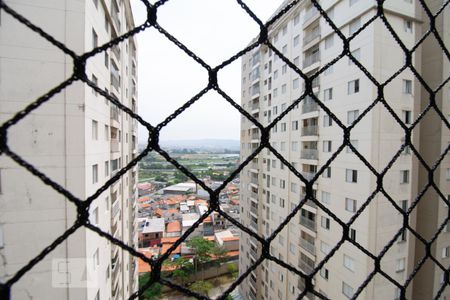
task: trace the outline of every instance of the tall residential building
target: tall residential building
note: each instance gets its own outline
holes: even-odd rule
[[[137,155],[137,122],[81,81],[75,81],[8,130],[8,144],[11,150],[80,199],[85,199],[92,195]],[[136,258],[91,230],[80,227],[12,285],[11,299],[126,299],[138,289]],[[5,282],[74,224],[77,218],[77,207],[67,199],[5,155],[0,155],[0,281]],[[39,97],[69,78],[73,72],[73,62],[69,56],[0,9],[1,16],[0,35],[0,123],[4,123]],[[85,53],[130,30],[135,26],[129,0],[39,1],[27,1],[10,0],[5,3],[77,54]],[[87,77],[134,112],[137,108],[137,51],[135,38],[128,38],[118,45],[87,59],[86,70]],[[137,236],[135,214],[137,167],[134,167],[108,188],[91,204],[90,222],[131,246],[137,248]]]
[[[402,285],[425,254],[425,245],[409,231],[402,231],[403,217],[400,211],[409,209],[419,193],[428,184],[428,173],[409,146],[402,150],[383,178],[383,192],[377,192],[377,178],[349,147],[344,147],[331,163],[316,179],[312,186],[315,197],[323,207],[309,200],[270,244],[270,254],[308,274],[327,256],[342,239],[344,229],[327,211],[346,223],[363,207],[363,211],[351,224],[347,238],[360,244],[364,251],[346,240],[313,278],[312,283],[315,290],[333,299],[350,299],[374,269],[374,261],[368,254],[378,256],[389,242],[394,241],[381,260],[381,270]],[[384,88],[384,98],[405,126],[410,126],[428,104],[430,97],[410,68],[400,69],[405,63],[405,55],[381,19],[377,18],[350,41],[350,52],[378,82],[390,81]],[[269,149],[263,149],[241,173],[241,219],[245,226],[265,238],[269,237],[305,196],[305,186]],[[309,181],[343,144],[343,129],[314,101],[308,96],[276,124],[270,132],[270,144]],[[242,107],[266,127],[304,93],[305,86],[302,78],[264,44],[245,54],[242,60]],[[272,25],[269,31],[270,42],[305,74],[312,76],[343,51],[343,42],[309,1],[302,1]],[[377,85],[345,55],[312,81],[312,91],[337,117],[343,125],[350,126],[378,97]],[[378,103],[352,128],[350,139],[354,148],[380,173],[388,165],[405,141],[405,132],[383,104]],[[305,288],[305,280],[266,258],[247,278],[239,289],[245,299],[296,299]],[[411,49],[429,28],[429,20],[418,1],[394,0],[384,2],[384,13],[389,23],[407,48]],[[319,3],[343,34],[349,38],[377,13],[376,1],[354,0],[324,0]],[[448,146],[450,139],[448,128],[432,108],[412,132],[412,143],[431,166]],[[432,35],[424,41],[412,54],[412,65],[434,89],[446,80],[450,74],[448,58]],[[431,188],[409,215],[408,224],[425,238],[430,239],[448,215],[448,205]],[[443,284],[443,272],[429,258],[405,291],[407,299],[432,299]],[[359,294],[359,299],[399,299],[402,291],[378,272]],[[244,117],[241,121],[241,157],[245,160],[260,144],[260,131],[254,124]],[[244,232],[240,247],[240,273],[244,272],[261,256],[261,243]],[[446,226],[431,247],[431,253],[446,268],[449,262],[450,248],[450,234]],[[434,175],[434,180],[445,196],[449,195],[450,161],[447,154]],[[448,50],[450,13],[448,5],[436,20],[436,26]],[[436,96],[436,104],[447,119],[450,114],[450,90],[448,81]],[[426,1],[434,14],[445,1]],[[448,287],[441,296],[450,297]]]

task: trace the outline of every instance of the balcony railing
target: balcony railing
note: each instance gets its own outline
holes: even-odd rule
[[[118,139],[111,139],[111,152],[119,152],[120,148],[120,143]]]
[[[253,206],[250,206],[250,210],[253,214],[258,215],[258,208]]]
[[[318,150],[316,149],[302,149],[301,152],[300,157],[303,159],[312,159],[317,160],[318,158]]]
[[[303,67],[305,68],[310,66],[315,63],[320,61],[320,51],[316,51],[311,54],[305,56],[303,63]]]
[[[311,126],[302,127],[301,134],[303,136],[311,136],[318,135],[318,126],[316,125],[309,125]]]
[[[259,184],[258,179],[259,178],[252,177],[251,178],[250,182],[253,184]]]
[[[253,220],[251,220],[250,223],[250,227],[253,228],[256,232],[258,229],[258,227],[257,222],[256,222]]]
[[[116,46],[112,46],[111,49],[114,54],[119,62],[120,62],[120,49],[118,45],[114,45]]]
[[[310,273],[313,271],[314,267],[315,266],[312,266],[300,259],[299,262],[299,268],[304,271],[304,272],[309,274]]]
[[[319,12],[316,8],[315,6],[311,6],[306,12],[304,16],[304,19],[303,24],[307,23],[311,19],[319,14]]]
[[[111,119],[116,121],[119,122],[119,110],[117,106],[113,105],[111,105],[110,112],[110,117]]]
[[[316,230],[316,222],[312,220],[302,216],[300,216],[300,224],[311,230],[315,232]]]
[[[251,136],[251,137],[253,140],[258,139],[260,138],[260,134],[258,133],[253,133]]]
[[[317,103],[315,102],[305,102],[302,106],[302,112],[303,114],[311,112],[318,111],[319,109],[319,107]]]
[[[314,208],[318,208],[317,207],[316,203],[309,199],[307,199],[307,202],[306,200],[305,205],[307,205]],[[304,199],[306,195],[307,194],[301,193],[300,198],[300,200]]]
[[[312,243],[302,238],[300,238],[300,246],[304,249],[306,250],[310,253],[314,255],[315,255],[315,245]]]
[[[311,31],[304,35],[303,41],[303,45],[305,45],[314,40],[315,38],[320,37],[321,32],[320,30],[320,26],[317,26]]]
[[[313,172],[301,171],[301,174],[308,180],[312,180],[316,174],[316,172]]]

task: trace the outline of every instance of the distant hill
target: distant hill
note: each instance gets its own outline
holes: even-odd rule
[[[238,151],[240,148],[240,144],[239,140],[221,139],[200,139],[196,140],[172,140],[160,141],[160,145],[164,148],[173,149],[181,149],[185,148],[190,149],[201,149],[214,150],[223,149],[234,150]]]

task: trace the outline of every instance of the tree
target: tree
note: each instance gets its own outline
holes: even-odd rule
[[[198,236],[191,239],[187,242],[187,246],[193,249],[195,254],[194,257],[194,265],[195,271],[196,273],[199,267],[203,270],[202,265],[210,261],[211,261],[211,255],[212,251],[215,246],[215,243],[211,241],[207,240],[200,236]],[[202,273],[202,279],[203,277],[203,271]]]
[[[192,290],[204,295],[209,296],[208,294],[209,292],[213,287],[212,283],[209,283],[211,282],[200,280],[202,281],[197,281],[191,284],[189,288]]]
[[[156,282],[157,283],[154,283],[144,291],[143,296],[144,299],[150,300],[155,299],[159,299],[162,293],[162,287],[160,283]],[[148,282],[150,279],[150,273],[144,273],[146,274],[140,276],[139,279],[139,289],[143,288]]]
[[[214,261],[218,271],[219,268],[222,262],[224,262],[227,257],[227,255],[228,251],[222,246],[215,244],[213,248],[211,250],[211,254],[213,254],[215,258],[215,260]]]
[[[238,270],[237,266],[233,263],[229,263],[227,266],[227,271],[228,269],[229,274],[231,274],[232,278],[235,279],[238,277]]]
[[[173,261],[169,261],[167,264],[175,267],[175,271],[173,269],[172,276],[179,281],[184,286],[185,282],[193,272],[193,266],[192,262],[188,259],[183,257],[179,257]]]

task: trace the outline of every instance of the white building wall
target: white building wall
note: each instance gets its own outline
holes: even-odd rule
[[[120,122],[114,123],[122,133],[119,152],[112,152],[111,133],[111,104],[89,87],[77,81],[62,91],[10,129],[8,145],[27,161],[80,199],[88,198],[111,177],[111,159],[121,158],[122,167],[136,155],[137,129],[123,112]],[[98,295],[102,299],[125,299],[137,289],[137,271],[135,260],[120,249],[90,230],[80,228],[13,285],[12,296],[18,299],[26,297],[63,299],[67,298],[94,299]],[[0,199],[0,221],[2,228],[4,244],[0,251],[3,262],[0,271],[1,280],[7,280],[72,225],[77,217],[76,207],[5,156],[0,157],[2,188]],[[73,69],[71,58],[2,11],[2,25],[0,29],[1,67],[1,122],[11,119],[12,115],[72,75]],[[8,1],[7,4],[78,54],[90,51],[93,47],[93,28],[98,36],[98,45],[108,42],[114,29],[118,35],[134,27],[129,2],[118,0],[120,29],[111,20],[111,1],[99,0],[97,6],[94,1],[48,3],[44,1]],[[137,238],[134,229],[137,170],[136,166],[92,203],[90,222],[109,234],[117,226],[115,236],[131,246],[136,246]],[[56,288],[52,282],[52,262],[56,259],[85,259],[85,270],[97,281],[93,287],[83,288]],[[116,62],[121,73],[121,87],[115,95],[124,105],[137,110],[137,95],[131,94],[131,78],[138,78],[132,74],[131,63],[136,64],[135,41],[131,39],[121,43],[121,57]],[[109,64],[113,51],[108,50],[109,60],[102,52],[87,61],[86,74],[92,81],[94,73],[100,88],[112,91]],[[115,217],[111,218],[113,211],[112,194],[114,190],[118,192],[119,209]],[[120,270],[115,272],[112,268],[112,257],[119,251]],[[92,165],[98,165],[98,181],[93,180]],[[93,136],[92,125],[94,119],[98,125],[97,137]]]

